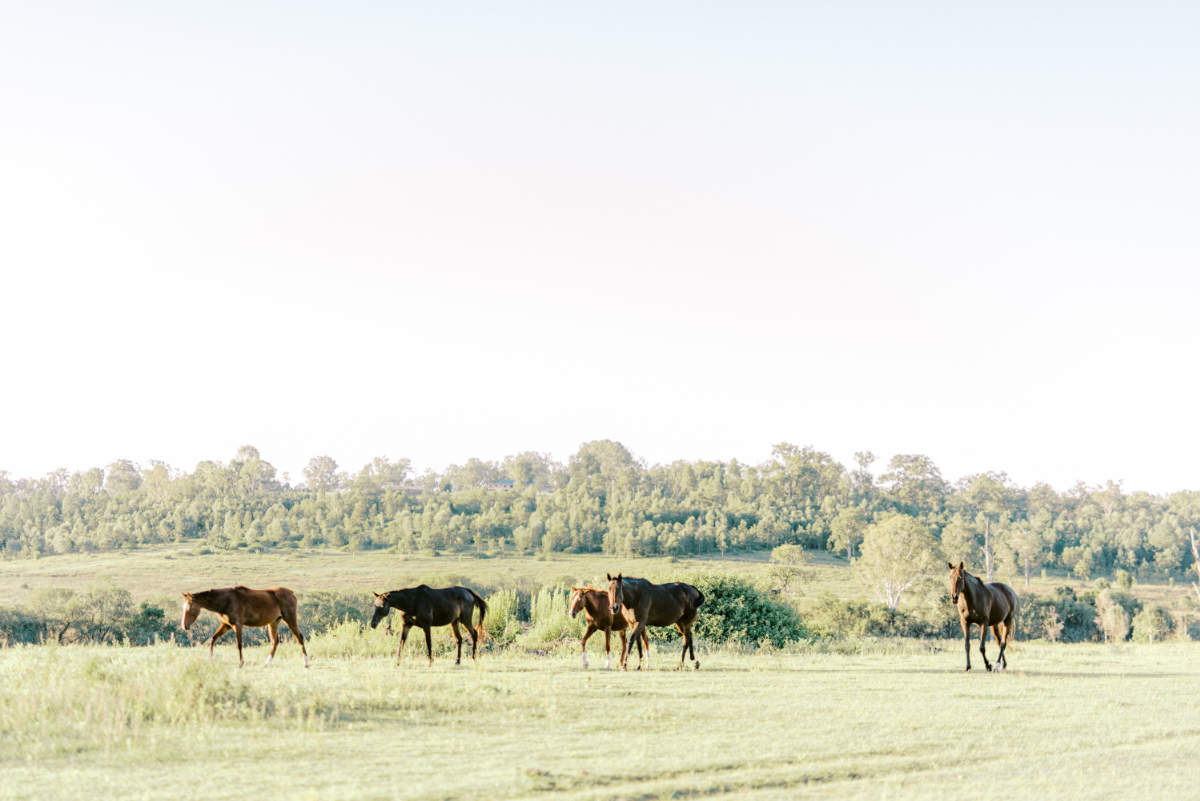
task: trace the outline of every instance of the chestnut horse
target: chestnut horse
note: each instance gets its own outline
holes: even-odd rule
[[[374,629],[392,608],[401,611],[402,621],[401,639],[397,655],[398,665],[410,628],[415,625],[423,629],[425,636],[429,666],[433,664],[431,633],[431,626],[451,625],[457,644],[457,655],[455,664],[461,664],[463,638],[459,630],[460,623],[466,627],[472,638],[472,660],[476,658],[477,645],[484,637],[483,622],[488,606],[485,601],[473,591],[462,586],[434,589],[423,584],[419,586],[375,594],[374,610],[370,625]],[[473,629],[471,623],[473,612],[477,606],[480,611],[478,625]]]
[[[211,659],[215,642],[230,630],[234,630],[239,654],[239,667],[244,666],[242,630],[244,626],[259,627],[268,626],[272,648],[265,664],[271,663],[278,644],[278,623],[281,618],[291,630],[302,650],[306,669],[310,665],[304,639],[298,627],[297,618],[298,603],[294,592],[284,587],[256,590],[239,585],[235,587],[218,588],[196,593],[182,593],[184,599],[181,625],[186,632],[204,608],[216,613],[221,622],[209,642]]]
[[[590,636],[598,630],[605,631],[606,670],[611,666],[611,634],[614,630],[620,635],[622,655],[626,647],[626,630],[629,624],[623,615],[614,615],[608,596],[604,591],[589,587],[573,587],[569,602],[569,614],[574,619],[580,611],[584,610],[588,626],[581,642],[583,668],[588,668],[586,644]],[[648,634],[643,630],[641,641],[638,645],[639,655],[639,671],[642,667],[643,645],[647,667],[649,659],[649,647]]]
[[[1017,596],[1011,587],[1000,582],[986,583],[965,571],[962,561],[957,567],[949,562],[951,599],[958,609],[963,636],[966,656],[966,671],[970,671],[970,628],[973,623],[979,625],[981,631],[980,652],[987,670],[992,671],[992,665],[988,662],[985,651],[987,629],[990,625],[1000,647],[996,663],[997,667],[1006,668],[1005,648],[1015,634],[1015,621],[1018,605]]]
[[[654,584],[642,578],[629,578],[619,574],[615,577],[608,575],[609,584],[608,593],[613,616],[623,614],[635,624],[627,646],[623,650],[620,662],[622,669],[627,669],[627,658],[633,643],[643,636],[648,625],[661,626],[675,625],[683,636],[683,648],[680,665],[681,669],[689,652],[694,666],[698,670],[700,666],[694,654],[694,640],[691,629],[704,598],[703,594],[693,585],[680,582]]]

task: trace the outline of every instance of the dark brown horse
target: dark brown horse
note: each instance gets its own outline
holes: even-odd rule
[[[588,668],[586,644],[589,637],[597,631],[603,631],[605,635],[606,669],[611,666],[611,633],[617,631],[621,641],[621,655],[626,649],[626,630],[629,624],[623,615],[613,615],[609,597],[604,591],[589,587],[573,587],[569,602],[569,614],[574,619],[580,611],[584,611],[588,625],[581,642],[583,668]],[[641,640],[638,644],[639,658],[639,671],[642,666],[643,644],[647,668],[649,660],[649,644],[647,631],[643,630]]]
[[[654,584],[644,579],[625,577],[619,574],[615,577],[608,575],[609,585],[608,592],[612,615],[617,616],[622,614],[635,625],[620,661],[622,669],[627,669],[627,658],[633,643],[643,636],[648,625],[659,626],[675,625],[683,636],[683,648],[680,665],[681,669],[689,652],[694,666],[698,670],[700,665],[695,656],[693,635],[691,629],[704,598],[703,594],[695,587],[689,584],[678,582],[663,584]]]
[[[987,583],[965,571],[964,562],[956,567],[949,562],[951,599],[957,606],[964,639],[966,658],[966,670],[970,671],[970,624],[979,624],[981,632],[980,652],[987,670],[992,671],[992,665],[988,662],[985,651],[988,626],[991,626],[1000,648],[996,663],[998,667],[1007,668],[1005,649],[1015,634],[1015,622],[1018,605],[1018,598],[1010,586],[999,582]]]
[[[375,594],[374,610],[370,625],[374,629],[392,608],[398,610],[402,617],[401,639],[397,655],[397,665],[410,629],[415,625],[424,630],[429,664],[433,663],[432,650],[431,627],[450,625],[457,643],[457,655],[455,664],[460,664],[463,638],[459,630],[459,624],[463,624],[471,635],[472,643],[471,657],[475,660],[477,647],[483,636],[483,621],[488,607],[485,601],[473,591],[462,586],[434,589],[423,584],[419,586]],[[473,612],[477,606],[480,612],[478,625],[473,629],[471,623]]]
[[[297,623],[298,602],[294,593],[283,586],[257,591],[240,585],[235,587],[220,588],[194,593],[183,593],[182,629],[188,630],[203,608],[216,613],[221,622],[209,642],[211,658],[216,641],[230,630],[234,630],[239,654],[239,666],[244,665],[242,630],[244,626],[269,628],[271,650],[266,662],[269,666],[278,645],[278,623],[282,619],[291,630],[302,650],[306,668],[310,664],[304,640]]]

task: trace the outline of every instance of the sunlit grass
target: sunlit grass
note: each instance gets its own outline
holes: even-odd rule
[[[1200,748],[1200,725],[1192,701],[1200,691],[1200,646],[1183,643],[1143,646],[1016,644],[1007,674],[963,673],[958,643],[883,640],[839,645],[835,654],[816,643],[751,653],[700,647],[703,670],[676,672],[674,649],[657,650],[650,672],[583,670],[569,641],[541,656],[518,648],[486,652],[477,663],[456,667],[443,653],[429,669],[411,638],[402,666],[395,667],[395,638],[347,627],[313,639],[310,670],[285,643],[272,666],[264,669],[265,648],[247,649],[247,668],[238,670],[232,648],[219,649],[213,661],[202,648],[28,647],[0,651],[0,798],[537,798],[552,792],[571,798],[957,798],[975,794],[1016,799],[1190,797],[1194,790],[1191,766]],[[440,648],[451,639],[440,629]]]

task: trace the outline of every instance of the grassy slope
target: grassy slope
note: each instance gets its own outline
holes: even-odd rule
[[[180,591],[243,583],[252,586],[289,586],[302,596],[306,590],[389,589],[424,582],[433,584],[459,582],[490,589],[513,585],[526,590],[553,583],[602,583],[607,572],[621,571],[665,582],[675,576],[702,571],[731,572],[751,579],[766,578],[769,570],[766,553],[672,561],[664,558],[622,558],[599,555],[556,554],[547,558],[402,555],[386,551],[355,552],[327,549],[197,554],[195,545],[144,548],[128,552],[60,555],[33,560],[0,561],[0,605],[22,604],[37,588],[70,587],[79,590],[107,578],[130,590],[136,600],[175,598]],[[829,554],[812,554],[805,579],[796,586],[801,603],[826,591],[843,598],[866,597],[844,560]],[[1186,609],[1193,603],[1186,584],[1135,583],[1133,593],[1142,600]],[[1081,590],[1092,584],[1070,576],[1034,577],[1028,590],[1019,576],[994,577],[1012,584],[1020,596],[1027,591],[1045,595],[1064,583]]]
[[[179,591],[242,584],[261,587],[284,585],[296,591],[301,601],[300,628],[310,634],[304,613],[305,593],[320,590],[384,590],[424,583],[433,585],[466,584],[487,595],[504,586],[531,592],[547,585],[590,584],[603,587],[606,572],[622,572],[664,582],[698,572],[728,572],[774,587],[766,552],[714,557],[672,560],[664,558],[622,558],[593,554],[559,554],[535,558],[512,555],[481,559],[472,555],[423,556],[381,551],[357,552],[333,549],[279,550],[261,553],[242,551],[197,554],[197,544],[146,548],[116,553],[60,555],[33,560],[0,560],[0,605],[28,605],[34,592],[45,587],[66,587],[82,590],[98,582],[111,581],[130,590],[135,601],[147,600],[162,606],[172,618],[178,611]],[[790,583],[787,595],[804,616],[825,592],[844,599],[866,599],[868,594],[844,559],[828,553],[811,554],[800,578]],[[1144,603],[1159,603],[1194,618],[1195,601],[1187,584],[1136,583],[1130,591]],[[1020,577],[996,576],[1012,584],[1021,598],[1030,592],[1045,596],[1065,583],[1080,591],[1095,585],[1069,576],[1035,577],[1028,590]],[[901,610],[930,602],[944,605],[949,615],[949,595],[941,575],[934,577],[931,597],[910,592],[901,600]],[[216,619],[205,615],[194,637],[210,637]]]
[[[1192,701],[1200,692],[1199,646],[1183,643],[1154,646],[1058,646],[1017,643],[1007,674],[961,673],[958,644],[883,644],[891,652],[862,655],[703,653],[700,672],[672,672],[662,661],[649,673],[581,670],[574,655],[489,654],[475,667],[454,667],[447,659],[426,670],[416,657],[395,669],[386,639],[350,640],[333,634],[313,641],[314,667],[304,672],[292,644],[268,670],[261,667],[264,649],[253,649],[246,670],[236,671],[228,648],[212,663],[197,648],[25,648],[0,651],[0,799],[119,798],[512,798],[645,799],[691,797],[724,798],[1059,799],[1188,797],[1196,791],[1190,765],[1200,750],[1200,727]]]

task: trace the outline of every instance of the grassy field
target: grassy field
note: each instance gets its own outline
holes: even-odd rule
[[[1015,644],[1007,673],[962,672],[958,643],[884,642],[858,645],[859,653],[823,653],[805,645],[794,651],[747,654],[701,649],[702,671],[674,672],[664,653],[647,673],[583,670],[568,646],[543,656],[507,652],[486,654],[476,666],[456,667],[444,657],[426,669],[411,642],[402,667],[393,666],[393,639],[347,627],[312,640],[313,668],[304,671],[294,643],[285,643],[271,668],[261,668],[266,649],[248,649],[246,669],[236,670],[232,648],[219,649],[216,661],[198,648],[30,647],[0,650],[0,799],[121,798],[471,799],[498,798],[657,799],[661,798],[1080,799],[1196,797],[1194,763],[1199,749],[1200,644],[1127,646]]]
[[[252,586],[289,586],[301,596],[310,590],[391,589],[425,582],[435,585],[460,582],[490,590],[505,587],[533,590],[546,585],[587,583],[602,584],[606,573],[620,571],[661,581],[696,572],[719,571],[765,582],[771,567],[764,552],[717,558],[625,558],[594,554],[556,554],[539,558],[515,556],[480,558],[469,555],[419,556],[383,551],[358,552],[333,549],[285,550],[257,553],[243,551],[199,553],[197,544],[139,549],[135,551],[60,555],[37,559],[0,561],[0,606],[24,604],[38,588],[63,587],[82,590],[98,581],[109,580],[130,590],[136,600],[169,600],[172,610],[179,592],[242,583]],[[825,592],[846,599],[867,597],[844,559],[827,553],[810,553],[805,576],[793,586],[793,599],[801,605]],[[1192,603],[1188,584],[1138,582],[1131,591],[1142,601],[1187,609]],[[1027,589],[1020,577],[1000,575],[995,578],[1011,583],[1019,595],[1029,591],[1046,596],[1064,583],[1082,591],[1094,583],[1063,575],[1035,576]]]

